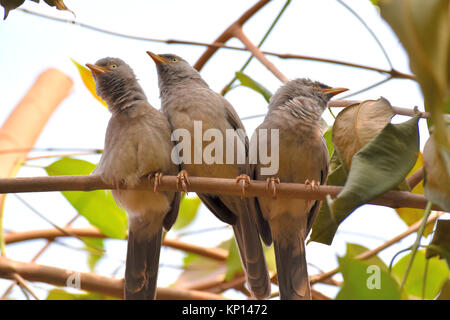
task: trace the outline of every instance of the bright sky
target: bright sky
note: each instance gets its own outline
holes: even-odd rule
[[[57,68],[70,76],[75,84],[70,96],[61,104],[48,123],[35,146],[41,148],[103,148],[104,135],[109,117],[108,111],[93,99],[82,83],[70,57],[82,64],[92,63],[106,56],[120,57],[133,68],[151,103],[156,107],[160,106],[155,66],[145,52],[149,50],[158,53],[175,53],[194,64],[204,51],[203,47],[163,44],[125,39],[33,16],[15,9],[5,21],[0,21],[0,92],[2,99],[0,122],[4,121],[32,84],[41,71],[51,67]],[[172,39],[211,42],[245,11],[254,4],[256,0],[209,1],[205,0],[130,1],[108,0],[86,1],[65,0],[66,5],[75,12],[77,21],[126,34],[159,39]],[[282,53],[292,53],[340,60],[388,69],[388,64],[377,44],[356,18],[334,0],[307,1],[293,0],[285,13],[263,46],[264,50]],[[325,272],[337,266],[336,256],[345,254],[345,243],[352,242],[373,248],[405,230],[405,226],[392,209],[375,206],[366,206],[357,210],[341,226],[332,246],[312,243],[307,246],[307,260]],[[384,75],[369,71],[316,62],[268,57],[288,78],[306,77],[339,87],[346,87],[354,92],[383,79]],[[397,70],[409,73],[408,59],[398,40],[370,2],[346,0],[347,4],[357,12],[379,37]],[[227,84],[247,59],[248,53],[221,49],[205,66],[201,74],[214,90],[219,91]],[[416,83],[409,80],[393,80],[350,99],[376,99],[383,96],[396,106],[412,108],[416,105],[423,111],[423,99]],[[77,213],[59,193],[36,193],[19,195],[58,226],[63,226]],[[9,195],[5,207],[5,229],[17,231],[51,227],[17,200],[14,196]],[[71,250],[56,243],[39,259],[39,263],[81,271],[88,271],[85,251]],[[233,90],[226,96],[241,117],[264,113],[267,105],[261,95],[242,87]],[[245,25],[244,31],[254,43],[258,43],[284,4],[285,0],[273,0]],[[107,257],[101,261],[96,271],[100,274],[122,277],[124,269],[120,267],[125,258],[126,245],[124,241],[107,241]],[[163,249],[158,285],[167,286],[179,276],[182,254],[176,250]],[[281,85],[277,79],[255,59],[244,72],[274,92]],[[29,261],[45,242],[39,240],[6,247],[8,257],[22,261]],[[185,241],[207,246],[214,246],[231,236],[231,228],[183,237]],[[197,230],[224,225],[203,208],[200,215],[187,230]],[[27,0],[23,8],[67,19],[75,19],[71,13],[59,11]],[[411,245],[414,239],[410,237],[380,255],[387,264],[396,252]],[[25,167],[19,172],[20,176],[46,175],[41,168]],[[244,122],[249,136],[263,119],[259,118]],[[334,287],[319,285],[315,287],[331,297],[338,293]],[[45,298],[47,285],[33,284],[40,297]],[[427,136],[425,122],[421,121],[421,147],[425,143]],[[79,249],[82,245],[78,240],[60,240]],[[18,299],[25,298],[17,287],[10,297]],[[9,285],[9,281],[0,280],[0,295]],[[51,163],[53,159],[31,163],[41,166]],[[85,219],[81,218],[73,226],[87,226]],[[95,163],[99,161],[99,156],[83,157]],[[229,45],[242,46],[238,40],[230,40]],[[234,292],[227,292],[228,297],[242,297]],[[407,117],[396,117],[394,121],[404,121]],[[167,237],[177,237],[176,232],[171,231]],[[317,273],[317,268],[310,267],[310,274]],[[331,122],[331,116],[325,113],[325,118]]]

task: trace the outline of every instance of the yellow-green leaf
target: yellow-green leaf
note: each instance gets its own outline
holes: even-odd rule
[[[408,208],[397,208],[396,211],[399,216],[408,226],[412,225],[423,218],[424,214],[424,209]],[[424,163],[423,162],[423,158],[422,153],[419,153],[417,160],[413,168],[410,172],[407,177],[411,176],[415,172],[423,167]],[[424,195],[423,181],[419,182],[411,191],[412,193],[417,194]],[[435,224],[430,224],[425,227],[424,236],[428,236],[433,230]]]
[[[71,60],[77,68],[79,72],[81,78],[84,84],[91,94],[102,104],[106,107],[107,107],[107,105],[105,101],[99,97],[96,93],[95,82],[91,71],[87,68],[77,62],[73,59],[71,59]]]

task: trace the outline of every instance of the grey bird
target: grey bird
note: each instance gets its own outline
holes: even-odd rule
[[[170,156],[173,145],[171,138],[171,129],[167,119],[161,112],[150,105],[131,68],[123,61],[117,58],[102,58],[94,64],[87,64],[94,76],[98,96],[105,100],[112,115],[106,131],[104,151],[97,167],[92,174],[101,176],[104,182],[119,186],[111,192],[117,204],[125,209],[129,218],[129,227],[126,263],[124,297],[128,299],[144,300],[155,299],[158,268],[163,229],[169,230],[177,218],[180,201],[180,192],[158,192],[157,187],[163,174],[174,175],[179,171],[178,166],[173,163]],[[155,179],[155,190],[129,189],[137,185],[143,177]],[[122,184],[128,189],[119,189]]]
[[[260,145],[267,145],[267,150],[271,150],[271,144],[278,143],[279,147],[279,166],[278,173],[272,177],[261,174],[261,168],[268,166],[258,163],[253,168],[253,177],[258,180],[266,180],[269,188],[276,192],[276,184],[280,182],[293,183],[306,183],[315,188],[319,182],[322,185],[326,183],[329,165],[328,150],[319,126],[319,120],[330,98],[334,95],[347,90],[342,88],[331,88],[321,83],[305,79],[296,79],[288,82],[280,88],[271,98],[267,114],[263,122],[256,130],[251,140],[261,138]],[[319,210],[320,201],[311,201],[300,199],[278,198],[274,192],[274,196],[257,197],[261,215],[256,216],[263,233],[271,233],[274,245],[280,295],[280,299],[311,299],[305,254],[305,239]],[[279,129],[279,141],[271,141],[270,130]],[[261,129],[267,130],[267,134],[258,135]]]
[[[203,130],[202,135],[209,129],[217,129],[226,138],[226,129],[238,130],[238,139],[245,148],[246,157],[248,154],[249,147],[243,124],[231,104],[222,96],[210,89],[208,85],[191,65],[180,57],[172,54],[165,54],[159,55],[147,52],[154,61],[157,69],[161,102],[161,109],[168,119],[174,129],[186,129],[190,133],[191,141],[191,155],[199,151],[198,145],[194,139],[194,121],[201,121]],[[254,219],[255,199],[243,198],[236,196],[204,194],[198,194],[201,200],[213,214],[222,221],[233,226],[234,233],[250,291],[255,298],[262,299],[268,297],[270,293],[270,281],[261,242]],[[235,162],[222,164],[214,163],[209,164],[205,162],[197,163],[182,163],[182,167],[189,175],[203,177],[234,178],[243,175],[249,175],[250,169],[244,158],[244,163]],[[204,149],[206,145],[205,140],[199,145]],[[222,149],[226,150],[225,141]]]

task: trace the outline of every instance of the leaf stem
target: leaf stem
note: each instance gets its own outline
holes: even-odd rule
[[[400,291],[403,291],[403,289],[405,285],[415,257],[417,251],[426,226],[426,222],[431,212],[432,204],[429,200],[425,208],[424,217],[417,233],[417,237],[412,247],[411,257],[408,264],[401,283],[400,287]]]

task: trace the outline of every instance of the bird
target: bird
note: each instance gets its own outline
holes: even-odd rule
[[[222,96],[211,89],[198,72],[185,59],[173,54],[157,54],[147,51],[148,55],[152,58],[156,65],[161,102],[161,110],[168,118],[173,130],[182,129],[187,130],[190,134],[192,156],[206,145],[205,141],[199,143],[195,138],[195,121],[201,121],[203,134],[211,129],[218,130],[224,138],[227,130],[233,130],[241,144],[245,146],[245,157],[247,157],[249,147],[245,129],[239,117],[231,104]],[[226,223],[232,225],[241,260],[250,292],[257,299],[267,298],[270,294],[271,284],[259,233],[253,217],[256,206],[255,199],[229,195],[218,195],[198,193],[199,197],[205,205],[217,218]],[[187,163],[186,161],[181,164],[184,173],[194,176],[224,178],[237,178],[238,183],[242,177],[243,184],[247,183],[249,179],[250,167],[245,159],[244,164],[237,161],[229,163],[207,163],[203,161]],[[231,150],[237,160],[237,151]],[[226,147],[224,142],[221,146]]]
[[[308,277],[305,253],[305,239],[311,228],[320,206],[321,202],[301,199],[276,198],[276,185],[281,182],[292,183],[305,183],[315,188],[326,183],[329,169],[329,159],[327,146],[320,129],[319,122],[322,114],[332,96],[348,89],[341,88],[332,88],[322,83],[302,78],[287,81],[270,99],[267,113],[264,120],[257,128],[252,136],[251,143],[255,143],[254,139],[258,139],[260,144],[267,145],[267,150],[271,150],[271,145],[277,143],[279,162],[278,171],[272,175],[264,174],[261,169],[268,166],[258,162],[252,166],[252,177],[256,180],[266,180],[267,188],[272,191],[274,195],[260,196],[256,198],[260,214],[255,217],[265,233],[271,233],[273,240],[280,296],[281,300],[305,300],[312,299]],[[273,141],[270,130],[278,130],[278,138]],[[260,134],[262,130],[266,130],[266,134]]]
[[[171,161],[170,153],[174,146],[171,140],[171,128],[166,117],[158,110],[151,106],[132,69],[121,59],[108,57],[99,60],[94,64],[85,64],[92,72],[95,81],[97,95],[107,103],[111,116],[106,130],[104,150],[99,163],[91,175],[99,175],[103,181],[116,186],[111,192],[117,204],[126,210],[129,220],[129,226],[125,273],[124,298],[128,300],[155,300],[159,260],[163,229],[168,231],[176,220],[178,214],[181,194],[177,192],[158,192],[157,187],[161,182],[162,174],[173,175],[179,172],[179,167]],[[154,179],[154,189],[132,189],[143,179]]]

